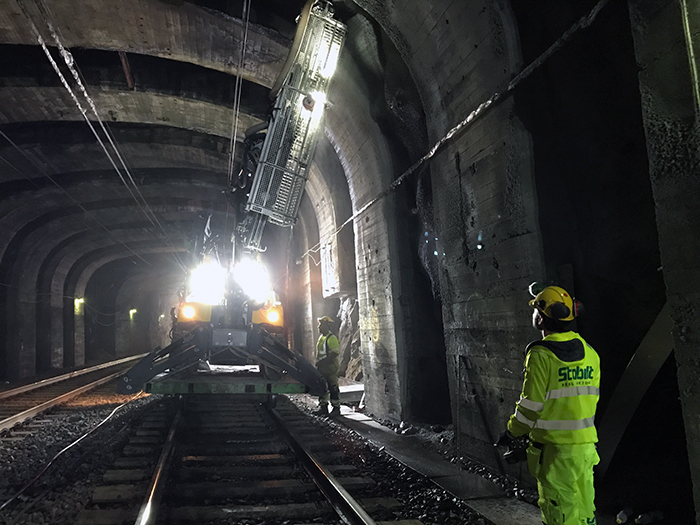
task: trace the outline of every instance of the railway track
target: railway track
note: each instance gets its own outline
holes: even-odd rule
[[[96,366],[9,390],[0,392],[0,431],[8,429],[49,409],[110,381],[114,380],[132,366],[134,361],[137,357],[131,357]]]
[[[377,497],[375,481],[364,475],[355,463],[357,459],[347,454],[308,417],[283,396],[273,410],[262,396],[220,395],[189,395],[179,399],[165,399],[143,417],[111,469],[104,473],[101,484],[94,489],[90,503],[73,520],[77,525],[148,524],[209,524],[230,523],[245,524],[322,523],[371,524],[383,519],[393,520],[401,504],[391,497]]]

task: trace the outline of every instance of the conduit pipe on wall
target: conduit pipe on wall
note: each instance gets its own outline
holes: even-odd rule
[[[691,20],[691,14],[687,0],[680,0],[682,15],[682,19],[689,59],[692,82],[692,86],[695,104],[696,114],[700,118],[700,73],[698,70],[698,62],[700,51],[700,38],[698,35],[700,31],[700,21],[696,15],[694,20]],[[694,42],[693,36],[696,37]]]
[[[506,88],[493,94],[490,98],[483,102],[464,119],[446,133],[444,137],[435,143],[433,147],[395,180],[391,185],[369,201],[336,229],[329,237],[335,237],[342,229],[361,215],[369,208],[387,196],[391,194],[413,173],[436,154],[452,137],[460,133],[512,92],[519,84],[544,63],[579,31],[588,27],[592,24],[601,10],[608,4],[610,0],[600,0],[597,4],[574,24],[541,55],[518,73],[508,84]],[[302,254],[301,258],[308,256],[319,249],[321,245],[330,242],[326,239],[322,239],[318,243]],[[290,52],[290,57],[294,56]]]

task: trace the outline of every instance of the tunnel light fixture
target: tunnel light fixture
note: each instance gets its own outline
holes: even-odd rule
[[[134,316],[137,312],[137,309],[130,309],[129,312],[130,320],[133,321],[134,317]]]
[[[74,300],[74,313],[79,315],[82,311],[82,306],[84,303],[84,298],[77,298],[77,296]]]

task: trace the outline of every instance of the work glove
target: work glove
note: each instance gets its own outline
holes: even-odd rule
[[[513,442],[516,438],[507,430],[503,431],[494,445],[494,446],[499,447],[510,447]]]

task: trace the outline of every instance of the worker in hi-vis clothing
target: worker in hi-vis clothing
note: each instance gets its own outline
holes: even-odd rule
[[[533,327],[542,332],[543,340],[530,343],[527,347],[522,394],[507,425],[507,429],[498,439],[496,446],[510,446],[517,437],[528,435],[530,441],[526,453],[530,473],[537,479],[540,511],[543,523],[547,525],[596,525],[595,513],[593,467],[600,461],[596,449],[597,435],[594,420],[599,395],[600,375],[600,362],[598,354],[578,333],[569,330],[569,326],[583,306],[562,288],[550,285],[537,293],[532,284],[530,291],[536,297],[528,303],[533,307]]]
[[[331,417],[340,416],[340,395],[338,378],[339,366],[338,360],[340,352],[340,347],[338,338],[331,331],[333,321],[330,317],[325,316],[318,319],[318,324],[320,335],[316,345],[317,353],[317,358],[316,367],[326,381],[328,388],[326,392],[319,398],[319,405],[318,410],[313,413],[316,415],[329,415],[328,408],[328,401],[330,400],[332,406]]]

